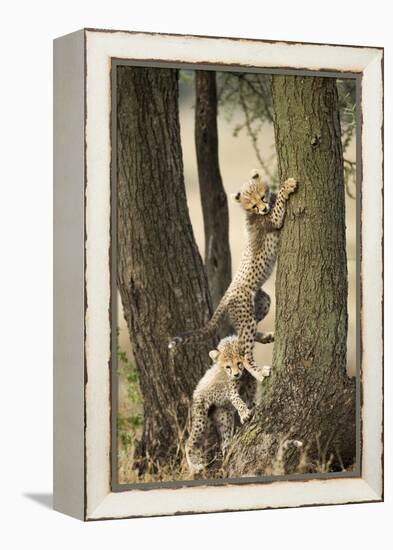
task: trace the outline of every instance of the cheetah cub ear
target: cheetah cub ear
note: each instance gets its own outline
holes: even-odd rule
[[[233,201],[234,202],[239,203],[240,201],[241,193],[239,192],[235,194],[230,195],[232,196],[231,197]]]
[[[258,169],[253,169],[251,172],[251,178],[254,180],[259,180],[261,177],[260,173]]]
[[[218,358],[219,354],[219,351],[217,350],[211,350],[209,353],[210,358],[214,361]]]

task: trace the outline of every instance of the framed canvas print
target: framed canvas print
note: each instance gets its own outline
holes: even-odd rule
[[[55,330],[54,335],[54,503],[57,510],[85,520],[381,501],[383,497],[383,263],[383,50],[378,48],[83,29],[54,41]]]

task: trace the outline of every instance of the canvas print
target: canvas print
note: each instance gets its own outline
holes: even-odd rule
[[[231,482],[280,479],[284,476],[325,476],[358,475],[360,461],[359,426],[359,191],[358,95],[356,78],[310,74],[270,74],[263,72],[143,66],[117,62],[112,69],[112,393],[112,473],[114,489],[139,484]]]

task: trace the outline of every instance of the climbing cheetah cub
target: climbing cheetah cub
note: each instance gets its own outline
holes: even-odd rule
[[[210,351],[209,355],[213,361],[213,366],[207,371],[199,382],[193,394],[192,413],[192,424],[189,438],[186,447],[186,456],[189,467],[192,472],[197,472],[204,468],[201,446],[208,422],[212,420],[216,426],[221,439],[221,448],[224,452],[233,436],[235,408],[239,415],[242,424],[250,418],[256,391],[256,380],[244,368],[244,358],[241,353],[239,342],[237,336],[230,336],[221,340],[216,350]],[[262,368],[263,376],[270,376],[270,367],[266,366]]]
[[[254,361],[253,352],[255,341],[265,342],[274,341],[271,333],[262,334],[257,333],[257,324],[266,316],[270,306],[270,297],[261,288],[270,276],[273,270],[276,259],[279,236],[279,231],[283,225],[287,200],[290,194],[295,191],[297,184],[293,178],[287,179],[282,185],[278,193],[273,193],[262,179],[258,170],[253,170],[251,178],[233,198],[245,210],[248,241],[239,268],[211,319],[204,328],[175,337],[169,344],[170,350],[181,343],[199,342],[214,334],[224,313],[228,313],[232,324],[239,338],[245,358],[245,366],[252,375],[259,380],[263,379],[263,373]]]

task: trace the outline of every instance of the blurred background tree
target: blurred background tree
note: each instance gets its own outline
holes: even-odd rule
[[[231,255],[229,241],[229,221],[227,197],[222,181],[219,163],[217,119],[217,104],[216,73],[212,71],[195,71],[195,142],[201,203],[203,216],[205,239],[205,256],[204,263],[207,275],[210,292],[214,309],[217,307],[232,279],[231,270]],[[223,330],[228,332],[228,326]]]

